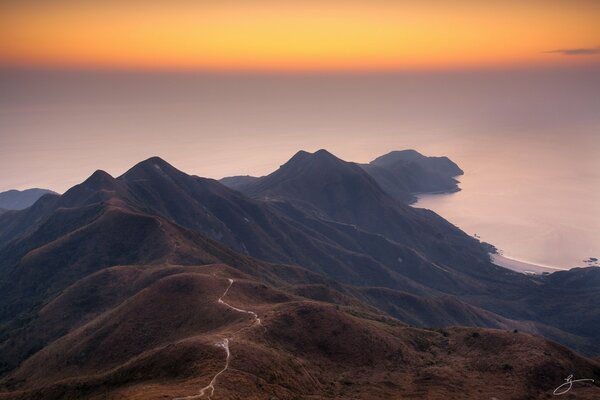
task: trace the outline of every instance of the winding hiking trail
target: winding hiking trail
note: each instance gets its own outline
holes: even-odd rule
[[[228,369],[231,356],[229,345],[229,341],[238,333],[255,325],[259,325],[262,326],[262,322],[255,312],[242,309],[233,306],[224,301],[223,299],[227,294],[234,282],[234,279],[228,278],[229,284],[225,291],[217,301],[217,303],[222,304],[235,311],[238,312],[252,315],[253,320],[252,324],[235,332],[229,337],[228,336],[214,345],[224,349],[226,353],[226,357],[225,366],[213,377],[208,385],[202,388],[198,394],[190,396],[173,398],[173,400],[186,400],[199,399],[205,396],[209,400],[214,395],[216,379]]]

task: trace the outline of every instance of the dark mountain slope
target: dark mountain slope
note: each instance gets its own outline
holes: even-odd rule
[[[3,294],[0,304],[0,322],[25,312],[22,318],[29,319],[30,311],[77,280],[98,270],[115,265],[130,264],[142,264],[149,265],[170,262],[180,264],[201,264],[224,262],[272,281],[280,273],[287,278],[301,280],[302,275],[311,276],[305,269],[295,277],[300,268],[268,266],[255,260],[242,256],[196,232],[184,228],[156,213],[144,213],[134,207],[135,194],[123,181],[117,180],[99,170],[82,184],[76,186],[62,196],[41,199],[31,208],[11,214],[7,220],[9,225],[21,228],[18,235],[0,249],[0,290]],[[10,326],[21,322],[13,320]]]
[[[265,206],[223,186],[212,180],[189,176],[175,169],[160,159],[155,158],[139,164],[121,178],[115,179],[99,170],[85,181],[66,192],[63,196],[46,201],[42,199],[31,208],[13,214],[5,219],[4,241],[13,240],[5,252],[3,263],[17,262],[26,252],[56,239],[88,223],[99,215],[107,204],[138,214],[168,219],[178,224],[213,237],[239,251],[273,262],[294,263],[306,265],[317,271],[325,272],[330,276],[357,282],[365,279],[368,273],[373,283],[383,284],[389,274],[380,262],[362,254],[355,243],[348,249],[314,230],[290,222]],[[416,289],[419,285],[401,276],[395,279],[402,288],[424,291],[424,288]],[[156,168],[159,163],[162,169]]]
[[[122,185],[106,172],[97,169],[88,179],[70,189],[62,195],[49,194],[42,197],[30,207],[21,211],[14,211],[0,216],[0,248],[7,243],[14,240],[28,235],[34,232],[57,210],[68,213],[75,209],[102,204],[111,201],[115,206],[123,203],[118,199],[126,197],[127,188]],[[70,225],[67,224],[63,229],[68,232]],[[61,236],[57,231],[54,236]],[[75,222],[79,223],[75,217]]]
[[[239,251],[271,262],[299,264],[347,283],[367,282],[373,285],[382,285],[417,293],[424,293],[423,282],[440,290],[453,292],[483,290],[480,284],[434,265],[430,257],[435,249],[450,249],[450,245],[437,243],[444,238],[444,231],[451,233],[458,231],[440,218],[434,230],[431,223],[420,227],[421,221],[402,216],[395,208],[396,202],[379,189],[374,181],[353,164],[343,162],[324,152],[319,159],[336,167],[330,169],[334,180],[339,168],[350,173],[339,175],[346,176],[349,183],[355,185],[359,193],[371,194],[371,198],[365,199],[354,209],[368,221],[364,208],[370,204],[386,209],[397,218],[380,215],[379,225],[389,219],[398,229],[407,225],[410,231],[431,230],[417,239],[419,243],[430,242],[427,251],[415,248],[416,235],[405,235],[405,242],[393,241],[361,229],[354,228],[326,219],[293,205],[252,200],[212,180],[190,176],[177,170],[159,158],[152,158],[138,164],[120,178],[114,179],[102,171],[97,171],[87,180],[51,202],[39,202],[32,208],[6,219],[6,228],[0,227],[0,239],[6,241],[27,233],[39,225],[56,209],[73,208],[110,201],[116,205],[126,205],[137,212],[163,216],[185,227],[202,233]],[[470,246],[483,261],[488,256],[476,246],[477,242],[461,234],[459,238],[468,239],[453,246]],[[293,167],[305,153],[300,153],[287,166]],[[353,192],[341,194],[352,200]],[[310,163],[309,168],[321,168]],[[458,256],[458,250],[450,253]]]
[[[286,163],[273,173],[255,181],[250,185],[246,186],[245,193],[254,197],[265,199],[275,199],[280,198],[291,199],[307,208],[321,213],[334,220],[349,223],[355,223],[362,226],[369,226],[369,222],[365,215],[368,208],[374,208],[382,204],[390,207],[396,202],[384,193],[373,179],[368,176],[358,165],[340,160],[325,150],[319,150],[313,154],[300,151]]]
[[[409,249],[370,234],[354,230],[349,232],[346,226],[313,218],[309,223],[305,223],[309,217],[300,210],[293,208],[283,212],[263,202],[251,199],[212,180],[190,176],[174,168],[159,158],[152,158],[137,165],[117,180],[127,185],[131,205],[140,211],[164,215],[178,224],[205,234],[239,251],[270,262],[291,263],[299,264],[343,282],[354,283],[366,281],[380,285],[389,285],[392,281],[398,287],[417,292],[427,291],[394,268],[399,257],[403,257],[408,265],[427,264],[427,261]],[[387,250],[382,254],[367,249],[374,246]],[[456,287],[462,285],[446,277],[439,282],[450,281]],[[303,219],[302,224],[293,218]]]
[[[401,151],[394,151],[379,157],[367,164],[359,164],[386,192],[399,201],[412,204],[416,199],[415,194],[426,193],[453,192],[459,190],[455,177],[464,173],[456,164],[446,157],[427,157],[413,150],[403,150]],[[242,191],[249,190],[248,186],[252,186],[260,178],[247,176],[233,176],[220,179],[220,183],[232,189]]]
[[[326,151],[313,154],[300,152],[278,171],[255,182],[253,190],[283,181],[293,192],[273,197],[264,194],[253,200],[212,180],[187,175],[155,157],[140,163],[118,179],[126,184],[133,196],[135,206],[142,211],[165,215],[181,225],[201,232],[251,256],[272,262],[299,264],[347,284],[368,283],[421,294],[426,293],[423,286],[449,293],[471,293],[489,290],[483,280],[491,280],[495,291],[502,282],[520,280],[527,286],[528,278],[491,264],[487,253],[489,249],[430,211],[414,209],[399,203],[388,195],[357,165],[340,160]],[[337,194],[339,181],[345,182]],[[264,189],[273,194],[276,189]],[[312,197],[305,197],[307,193],[313,193]]]
[[[45,310],[59,298],[65,289],[90,275],[116,265],[139,264],[148,267],[165,263],[199,265],[225,262],[266,282],[282,284],[289,282],[321,284],[329,281],[299,267],[266,264],[238,254],[218,243],[199,234],[176,225],[162,217],[138,213],[115,205],[99,203],[95,206],[84,206],[85,212],[78,208],[57,210],[31,235],[12,242],[0,252],[0,290],[3,294],[0,304],[0,372],[13,369],[19,362],[44,346],[48,341],[64,333],[70,323],[59,319],[56,324],[46,328]],[[81,224],[73,224],[67,232],[67,228],[74,214],[87,217],[78,219]],[[130,288],[117,285],[119,290],[129,294]],[[112,293],[111,297],[123,297],[123,293]],[[61,315],[67,315],[71,312],[61,308]],[[57,236],[57,226],[62,231]]]
[[[42,197],[33,205],[25,210],[17,211],[7,211],[0,215],[0,248],[9,241],[25,233],[35,230],[45,216],[54,209],[56,201],[61,197],[57,195],[49,194]]]
[[[382,235],[395,242],[414,249],[432,262],[465,273],[495,275],[500,279],[503,273],[489,263],[488,251],[491,249],[470,237],[431,211],[411,208],[397,201],[380,188],[376,182],[356,164],[343,161],[323,149],[313,154],[300,151],[287,163],[271,174],[256,181],[244,189],[245,193],[257,199],[277,203],[283,201],[287,202],[319,218],[354,225],[358,228],[369,232]]]
[[[355,306],[357,301],[415,324],[471,324],[504,327],[516,319],[525,321],[523,329],[539,332],[592,353],[596,348],[592,341],[597,318],[593,312],[598,290],[594,285],[594,272],[582,279],[566,274],[559,281],[569,282],[573,287],[557,296],[552,294],[557,284],[550,278],[527,277],[490,264],[485,247],[430,211],[415,210],[392,199],[360,168],[322,151],[318,157],[302,152],[287,165],[302,189],[290,187],[297,199],[291,197],[276,181],[274,187],[282,188],[282,193],[251,199],[212,180],[189,176],[157,158],[144,161],[116,180],[100,170],[62,196],[42,199],[31,208],[0,217],[12,230],[4,231],[8,241],[0,250],[0,287],[7,295],[0,301],[1,337],[13,340],[18,329],[33,329],[41,309],[77,281],[105,268],[126,264],[156,265],[165,264],[197,265],[211,263],[226,263],[264,282],[317,299],[319,293],[295,291],[297,284],[330,285],[332,301]],[[358,218],[372,209],[373,221],[334,220],[332,215],[335,196],[347,197],[345,211],[335,214],[335,218]],[[558,314],[551,314],[547,305],[561,301],[587,310],[571,318],[574,308],[556,307]],[[239,254],[240,245],[250,255],[269,261],[298,264],[303,267],[273,265]],[[229,248],[208,238],[206,234],[229,241]],[[592,285],[585,292],[576,288],[585,281]],[[562,319],[570,321],[565,332],[561,323]],[[33,346],[20,354],[28,355]],[[317,173],[322,168],[332,173]],[[459,297],[442,297],[446,293]]]
[[[482,290],[481,285],[455,272],[451,273],[431,264],[429,250],[414,249],[411,239],[408,243],[394,242],[375,233],[371,233],[320,217],[314,213],[290,204],[256,201],[229,189],[215,181],[187,175],[156,157],[140,163],[113,182],[120,199],[139,211],[164,216],[183,226],[207,235],[239,251],[270,262],[299,264],[347,283],[368,282],[375,285],[382,285],[423,294],[422,280],[439,290],[453,292]],[[387,203],[390,210],[395,211],[396,202],[380,190],[370,178],[354,165],[334,159],[334,164],[348,165],[353,172],[350,176],[352,180],[356,172],[373,190],[359,190],[365,193],[373,193]],[[469,238],[437,216],[421,212],[430,219],[439,219],[435,229],[456,233],[486,261],[488,255],[476,245],[477,241]],[[430,248],[451,248],[446,244],[436,244],[444,237],[437,231],[434,236],[420,237],[420,242],[432,242]],[[413,229],[419,229],[420,221],[413,221]],[[329,155],[322,159],[332,161],[333,157]],[[395,220],[403,224],[401,215]],[[364,202],[378,204],[371,199]]]
[[[404,322],[414,326],[439,327],[456,325],[467,326],[477,326],[507,329],[518,329],[533,332],[537,332],[535,327],[530,322],[511,320],[470,305],[453,296],[444,296],[424,298],[403,292],[382,288],[360,288],[361,292],[365,293],[365,302],[395,317]]]

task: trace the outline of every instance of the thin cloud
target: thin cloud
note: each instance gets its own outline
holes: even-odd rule
[[[571,48],[548,51],[545,53],[556,53],[569,56],[588,55],[596,55],[600,54],[600,45],[599,47],[589,48]]]

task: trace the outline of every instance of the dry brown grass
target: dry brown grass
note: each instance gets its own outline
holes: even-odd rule
[[[230,367],[217,381],[214,399],[492,399],[546,398],[571,372],[578,378],[600,379],[600,363],[580,356],[565,348],[532,335],[507,331],[470,328],[427,330],[405,327],[388,318],[379,317],[348,306],[337,306],[304,298],[269,287],[223,265],[201,267],[166,266],[149,268],[119,267],[91,276],[72,287],[43,310],[46,320],[53,321],[63,313],[74,313],[74,302],[87,289],[97,287],[89,296],[81,321],[72,321],[70,331],[31,357],[2,381],[1,399],[164,399],[196,394],[223,366],[225,354],[215,343],[223,337],[232,337],[230,347],[232,354]],[[236,279],[225,300],[232,305],[257,312],[265,327],[251,325],[252,317],[232,310],[215,302],[227,287],[230,276]],[[572,398],[585,399],[600,398],[600,387],[582,386],[573,387]]]

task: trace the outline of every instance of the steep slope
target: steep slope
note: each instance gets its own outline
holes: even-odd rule
[[[55,238],[52,234],[56,227],[65,227],[75,211],[66,212],[57,211],[32,235],[14,242],[0,252],[0,290],[3,294],[0,303],[0,374],[13,369],[23,360],[63,333],[75,322],[52,318],[48,320],[45,313],[50,304],[54,304],[68,287],[91,275],[116,265],[140,264],[149,267],[166,263],[189,265],[201,265],[225,262],[264,281],[281,285],[290,282],[313,284],[322,284],[329,281],[299,267],[267,264],[238,254],[226,247],[199,234],[176,225],[163,218],[139,213],[112,205],[92,207],[93,213],[89,213],[68,231]],[[120,291],[110,294],[106,302],[121,297],[131,289],[115,283]],[[62,309],[60,315],[75,317],[80,314]],[[114,279],[127,282],[120,274]]]
[[[112,266],[127,264],[156,265],[169,262],[178,264],[197,265],[225,262],[270,282],[294,281],[312,283],[322,283],[326,280],[299,267],[266,264],[242,255],[198,233],[180,226],[160,215],[140,212],[129,204],[133,195],[126,184],[99,170],[82,184],[76,186],[60,197],[47,200],[42,199],[32,207],[12,215],[14,226],[31,224],[0,250],[0,325],[0,347],[4,347],[30,323],[38,318],[41,307],[60,294],[66,287],[95,272]],[[21,349],[18,356],[1,360],[1,370],[10,369],[24,357],[43,345],[43,341]]]
[[[39,198],[47,194],[57,194],[51,190],[45,189],[34,188],[32,189],[27,189],[22,191],[16,190],[11,190],[3,192],[0,192],[0,209],[9,210],[21,210],[29,207],[35,203]]]
[[[118,179],[119,184],[126,184],[130,204],[140,211],[164,216],[185,227],[202,233],[229,246],[237,251],[271,262],[298,264],[346,283],[370,282],[374,284],[383,285],[394,282],[397,287],[416,292],[423,292],[428,290],[411,279],[389,267],[390,259],[395,266],[399,257],[414,261],[409,264],[416,267],[427,262],[410,250],[365,232],[357,231],[349,232],[347,226],[312,218],[298,209],[277,210],[270,204],[251,199],[236,191],[231,190],[213,180],[190,176],[174,168],[160,158],[152,158],[137,165]],[[368,248],[386,249],[381,254]]]
[[[487,273],[495,273],[494,268],[490,266],[488,254],[489,249],[430,211],[411,208],[395,200],[389,195],[358,165],[341,160],[325,150],[321,150],[312,154],[301,151],[276,171],[246,186],[244,192],[252,197],[270,202],[285,201],[320,218],[353,225],[368,232],[383,235],[391,240],[412,248],[425,255],[429,260],[451,268],[471,273],[483,270]],[[480,263],[477,268],[473,268],[473,263]]]
[[[46,216],[54,209],[55,205],[60,196],[49,194],[42,197],[30,207],[24,210],[17,211],[13,210],[0,214],[0,247],[19,236],[32,231],[37,228],[45,216]]]
[[[103,208],[109,205],[153,218],[166,219],[186,228],[205,234],[240,252],[252,255],[271,262],[296,263],[306,265],[317,271],[326,271],[333,276],[344,277],[359,282],[367,272],[375,277],[385,274],[382,264],[361,254],[356,244],[347,245],[348,250],[314,229],[291,223],[268,207],[227,188],[212,180],[189,176],[177,170],[158,158],[153,158],[139,164],[117,180],[104,172],[98,171],[85,181],[66,192],[63,196],[42,199],[29,209],[2,216],[0,228],[0,249],[3,241],[8,248],[5,262],[10,261],[15,262],[28,251],[70,232],[78,223],[82,225],[97,217]],[[402,287],[419,286],[409,281]],[[380,275],[372,272],[381,270]]]
[[[278,202],[251,199],[212,180],[187,175],[157,157],[141,162],[117,179],[122,199],[139,211],[164,216],[185,227],[202,233],[231,247],[237,251],[271,262],[299,264],[346,283],[366,282],[419,293],[428,292],[423,283],[438,290],[454,292],[483,290],[480,284],[465,276],[463,272],[449,271],[434,265],[438,263],[432,256],[438,251],[445,262],[455,255],[458,264],[467,257],[470,263],[477,257],[484,267],[498,272],[499,280],[507,271],[488,264],[486,251],[475,240],[468,237],[434,214],[399,205],[379,188],[373,180],[354,164],[343,162],[325,152],[319,159],[330,167],[300,160],[305,154],[301,153],[283,167],[308,166],[315,174],[324,167],[331,171],[331,179],[341,176],[356,187],[356,193],[372,194],[353,206],[344,204],[344,209],[355,212],[368,222],[374,221],[368,215],[370,206],[384,211],[374,212],[378,226],[385,226],[390,233],[406,228],[401,240],[381,236],[379,231],[372,232],[369,226],[350,227],[344,218],[325,218],[304,200],[302,204]],[[329,202],[330,210],[341,209],[334,204],[345,198],[356,204],[354,191],[347,191]],[[457,240],[449,241],[448,235],[454,236]],[[313,186],[322,180],[312,180]],[[476,267],[468,271],[479,271]]]

